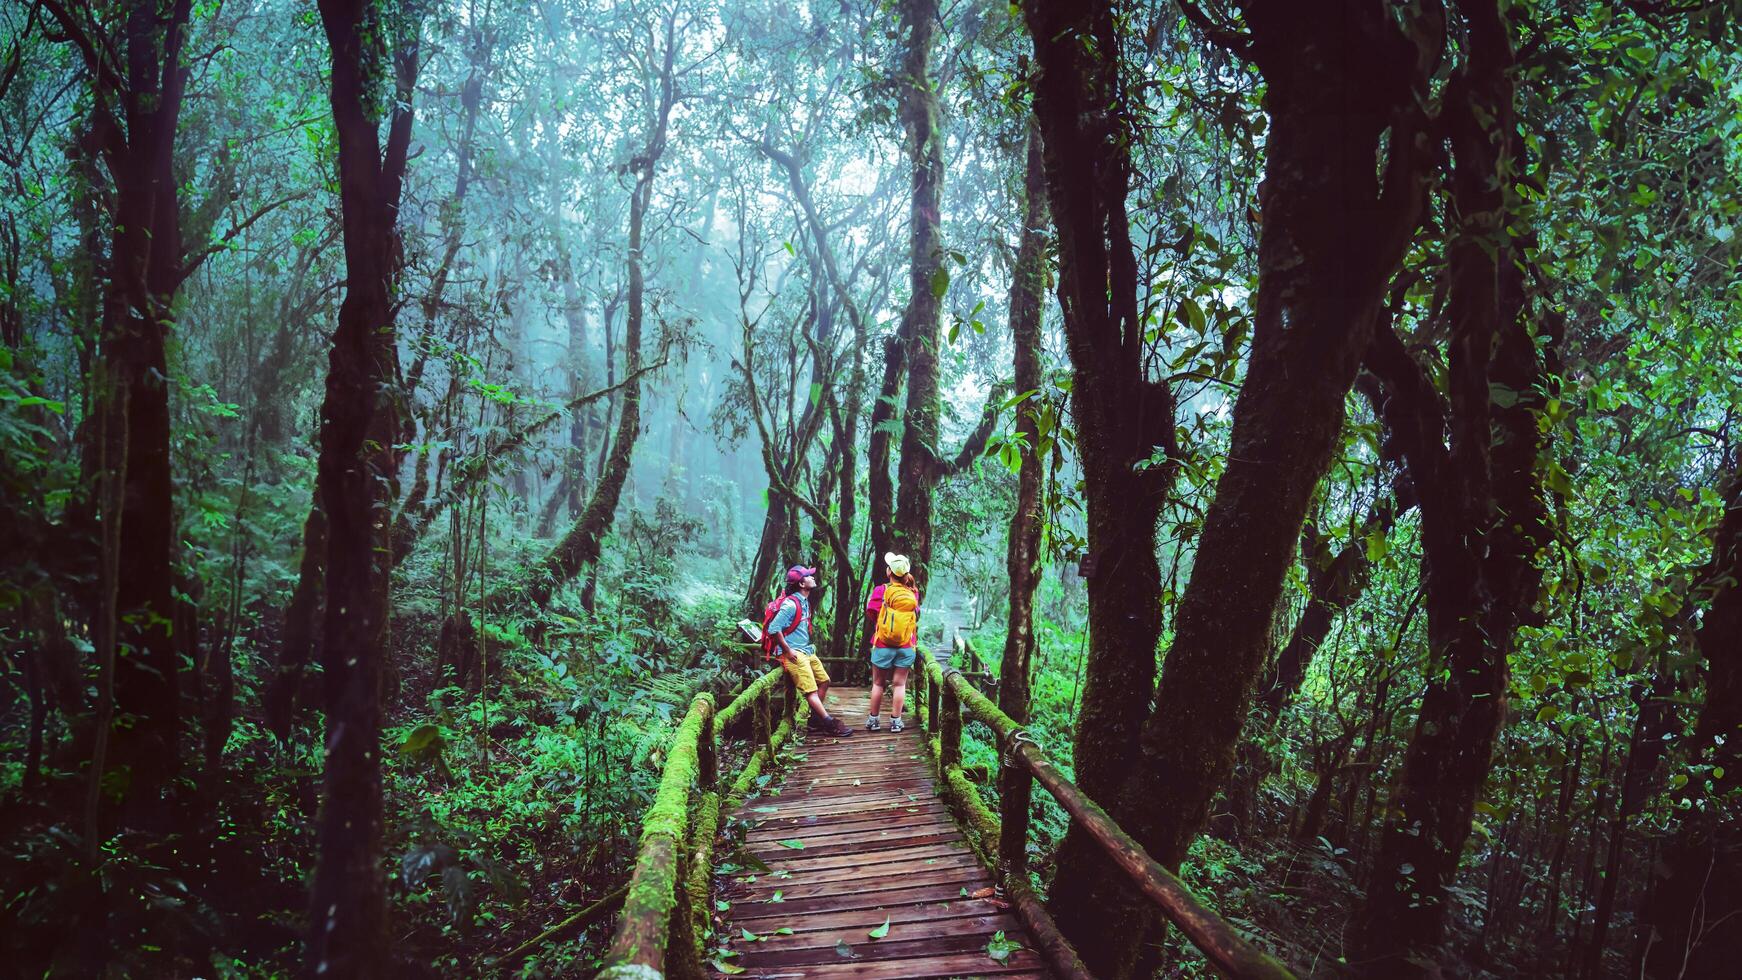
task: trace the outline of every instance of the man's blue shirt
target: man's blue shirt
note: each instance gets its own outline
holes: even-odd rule
[[[810,635],[810,614],[806,597],[801,593],[794,592],[781,600],[781,604],[769,626],[770,633],[781,634],[792,624],[802,604],[804,613],[803,620],[794,631],[785,637],[787,645],[794,651],[809,654],[815,654]]]

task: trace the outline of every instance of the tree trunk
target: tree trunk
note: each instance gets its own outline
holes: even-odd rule
[[[932,539],[932,494],[938,480],[938,430],[940,413],[938,344],[941,298],[948,281],[941,239],[941,198],[944,175],[943,154],[944,134],[938,129],[939,103],[929,67],[939,16],[937,0],[902,0],[899,6],[900,30],[907,36],[901,63],[899,115],[906,135],[911,177],[909,240],[909,297],[900,333],[907,345],[907,390],[892,548],[910,556],[921,592],[927,589]],[[872,560],[881,561],[881,551]]]
[[[1136,265],[1124,206],[1130,184],[1132,131],[1125,116],[1113,12],[1106,2],[1067,4],[1028,0],[1024,6],[1035,50],[1035,109],[1060,257],[1058,292],[1075,380],[1072,399],[1084,483],[1088,553],[1079,569],[1087,578],[1089,637],[1085,684],[1074,736],[1077,785],[1104,807],[1111,807],[1136,754],[1135,746],[1153,687],[1156,648],[1161,628],[1161,572],[1154,555],[1156,529],[1173,466],[1146,467],[1158,446],[1169,461],[1177,458],[1173,394],[1166,384],[1149,382],[1143,371],[1143,331],[1136,300]],[[1140,929],[1145,920],[1103,894],[1103,887],[1122,895],[1118,871],[1087,836],[1073,828],[1061,846],[1049,908],[1064,932],[1096,975],[1117,976],[1116,958],[1103,955],[1109,944]]]
[[[657,81],[659,94],[645,144],[627,165],[636,178],[631,195],[627,261],[627,311],[624,340],[625,377],[616,432],[588,503],[553,550],[538,562],[524,583],[524,600],[535,608],[545,606],[557,589],[597,562],[605,535],[609,532],[626,481],[640,429],[641,386],[638,374],[641,368],[641,340],[645,314],[644,229],[658,163],[665,150],[670,115],[676,101],[676,46],[674,14],[665,16],[663,61]],[[519,592],[507,588],[490,595],[484,606],[493,612],[506,608]],[[586,592],[590,594],[596,579],[590,579]],[[608,316],[605,333],[610,344]]]
[[[1006,562],[1010,585],[1006,637],[999,673],[999,708],[1020,724],[1029,718],[1030,666],[1035,645],[1033,629],[1033,601],[1040,574],[1041,519],[1040,494],[1043,462],[1038,452],[1043,308],[1050,218],[1047,202],[1042,142],[1037,122],[1029,119],[1023,184],[1025,208],[1010,292],[1009,315],[1013,345],[1013,375],[1016,394],[1021,398],[1014,426],[1019,445],[1019,464],[1016,502],[1010,518]],[[1025,807],[1030,782],[1025,773],[1018,788],[1023,796],[1009,805]],[[1000,788],[1009,788],[1017,767],[1003,767]]]
[[[397,373],[392,294],[399,250],[396,223],[412,122],[411,105],[417,72],[420,11],[402,8],[387,16],[365,0],[321,0],[320,12],[333,57],[330,96],[339,148],[339,179],[347,284],[333,341],[322,418],[317,491],[328,526],[325,595],[342,599],[326,603],[322,648],[327,715],[324,797],[319,820],[319,857],[312,886],[307,971],[322,976],[380,976],[389,973],[382,841],[381,716],[380,693],[386,658],[392,523],[381,516],[396,494],[394,441],[400,422],[392,385]],[[379,85],[385,66],[389,33],[394,41],[395,94],[385,149],[378,143]]]
[[[116,39],[108,38],[90,13],[74,15],[58,2],[48,8],[82,54],[94,83],[93,130],[114,185],[110,279],[103,300],[102,350],[109,386],[97,392],[97,411],[110,414],[125,443],[116,609],[119,627],[114,679],[116,722],[124,726],[113,739],[113,769],[126,775],[119,817],[126,826],[169,830],[169,802],[164,798],[181,766],[180,664],[171,626],[176,617],[171,556],[175,541],[166,348],[176,294],[184,276],[175,141],[188,71],[181,63],[192,0],[131,3]]]
[[[1420,500],[1430,660],[1428,684],[1405,761],[1402,782],[1377,857],[1357,941],[1358,963],[1373,976],[1418,975],[1430,965],[1445,922],[1447,889],[1457,871],[1477,799],[1486,779],[1509,695],[1507,658],[1518,625],[1537,593],[1536,553],[1549,537],[1537,474],[1542,369],[1534,338],[1523,319],[1524,293],[1510,234],[1514,95],[1509,73],[1512,57],[1509,31],[1494,4],[1471,8],[1469,61],[1457,77],[1448,122],[1455,163],[1448,181],[1460,227],[1449,248],[1449,423],[1432,383],[1389,328],[1378,333],[1368,363],[1386,384],[1386,426],[1400,441]],[[1450,450],[1442,437],[1449,426]]]

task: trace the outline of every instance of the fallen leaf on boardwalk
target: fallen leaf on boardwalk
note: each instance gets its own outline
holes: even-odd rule
[[[801,850],[805,848],[805,844],[801,840],[793,839],[791,840],[784,840],[776,842],[781,846],[797,850]]]
[[[871,939],[880,939],[884,938],[888,935],[890,928],[890,919],[887,914],[885,922],[880,926],[869,931],[867,934]]]
[[[729,910],[731,907],[731,902],[724,900],[715,900],[715,906],[716,910],[724,912]]]
[[[762,813],[774,813],[778,812],[779,808],[775,806],[760,806],[752,808],[753,812]]]
[[[779,903],[784,902],[783,894],[782,891],[776,890],[768,901],[771,903]]]
[[[839,940],[835,946],[835,950],[838,955],[844,958],[851,959],[859,958],[859,954],[855,953],[847,943],[843,940]]]
[[[760,941],[762,937],[755,933],[747,929],[741,928],[741,935],[744,940],[753,942]]]
[[[994,886],[988,886],[970,893],[968,897],[978,899],[990,898],[996,894],[996,890]]]
[[[1024,948],[1018,943],[1008,939],[1003,931],[999,931],[990,939],[986,950],[989,957],[1000,964],[1007,963],[1010,954]]]
[[[962,886],[959,893],[961,897],[968,897],[969,893],[966,887]]]
[[[711,961],[712,967],[717,971],[724,974],[731,975],[742,974],[747,972],[746,968],[740,967],[720,959],[715,959]]]
[[[794,930],[789,927],[782,927],[774,931],[774,935],[794,935]]]
[[[861,785],[861,779],[854,779],[852,785],[856,787]]]
[[[790,870],[785,869],[781,869],[771,873],[769,877],[776,879],[783,879],[790,878],[791,874]]]

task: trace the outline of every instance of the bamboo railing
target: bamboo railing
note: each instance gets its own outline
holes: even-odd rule
[[[713,853],[721,812],[749,795],[758,778],[792,736],[798,704],[779,666],[757,677],[725,707],[715,711],[713,695],[703,694],[694,699],[670,743],[658,793],[642,821],[636,865],[626,891],[622,915],[598,978],[602,980],[645,980],[668,975],[688,980],[705,976],[703,955],[712,905]],[[742,769],[721,791],[720,738],[742,717],[749,717],[749,744],[755,746]]]
[[[1154,860],[1100,808],[1059,771],[1019,725],[982,694],[954,666],[940,666],[929,650],[921,648],[915,678],[922,689],[913,697],[922,729],[930,744],[941,790],[968,830],[971,843],[995,872],[1018,914],[1060,978],[1092,978],[1028,884],[1026,857],[1031,782],[1039,782],[1159,911],[1193,943],[1222,974],[1242,980],[1282,980],[1293,976],[1282,964],[1241,937],[1229,923],[1199,901],[1179,879]],[[985,724],[996,736],[1007,775],[1000,813],[993,814],[961,767],[961,732],[964,709],[971,718]]]

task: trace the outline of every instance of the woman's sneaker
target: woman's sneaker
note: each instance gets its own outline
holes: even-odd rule
[[[868,717],[865,727],[868,732],[875,732],[880,730],[880,717],[873,715]]]
[[[890,727],[890,733],[900,733],[904,731],[904,727],[902,719],[899,715],[892,719]]]

